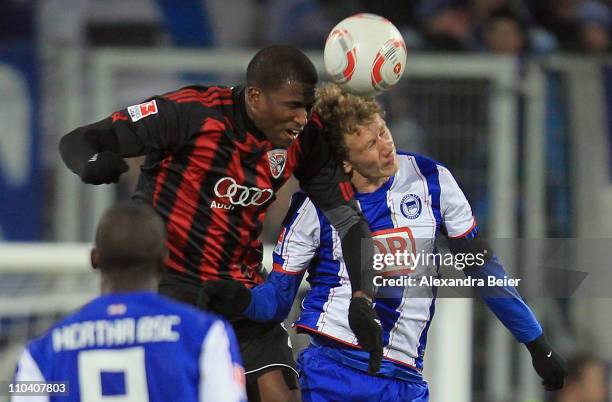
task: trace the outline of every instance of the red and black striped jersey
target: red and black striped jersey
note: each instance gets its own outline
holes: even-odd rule
[[[315,116],[288,149],[274,149],[264,134],[257,129],[247,115],[244,98],[244,87],[190,86],[149,100],[111,115],[121,156],[146,155],[135,197],[150,202],[166,222],[168,234],[168,267],[195,281],[214,279],[235,279],[251,287],[263,281],[260,271],[263,251],[259,238],[267,209],[274,200],[278,190],[293,173],[304,189],[323,210],[335,208],[342,203],[352,207],[343,209],[348,214],[357,213],[352,202],[352,188],[327,146],[322,127]]]

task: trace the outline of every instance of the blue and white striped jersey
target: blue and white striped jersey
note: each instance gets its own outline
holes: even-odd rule
[[[393,254],[397,250],[412,252],[434,252],[436,234],[443,228],[450,237],[468,236],[477,229],[470,205],[448,169],[430,159],[416,155],[398,154],[399,171],[386,183],[373,193],[356,194],[356,199],[370,226],[378,252]],[[302,330],[317,333],[344,344],[356,345],[357,341],[348,324],[347,313],[351,296],[351,289],[348,274],[345,266],[338,234],[323,215],[306,196],[298,194],[293,199],[293,216],[287,220],[274,252],[274,269],[288,274],[300,274],[308,269],[311,289],[302,304],[302,313],[295,325]],[[397,294],[375,300],[375,308],[380,318],[384,331],[384,357],[388,360],[420,371],[427,338],[427,331],[434,312],[435,292],[433,286],[426,295],[411,294],[411,287],[400,287]],[[437,267],[423,266],[414,270],[414,276],[435,275]]]
[[[244,375],[238,347],[233,331],[229,325],[217,317],[150,292],[139,292],[105,295],[95,299],[75,313],[57,324],[41,337],[28,344],[19,361],[15,381],[67,381],[69,396],[25,396],[13,397],[12,401],[108,401],[113,400],[146,402],[179,401],[219,401],[236,402],[245,400]]]

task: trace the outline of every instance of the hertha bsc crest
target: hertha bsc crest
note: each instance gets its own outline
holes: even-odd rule
[[[268,151],[268,156],[271,174],[276,179],[281,175],[284,169],[286,162],[287,151],[283,149],[277,149]]]

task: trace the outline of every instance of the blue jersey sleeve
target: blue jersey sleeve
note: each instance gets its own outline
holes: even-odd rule
[[[512,286],[487,286],[484,288],[478,288],[480,295],[489,308],[496,316],[510,331],[519,342],[524,343],[532,341],[541,335],[543,331],[533,312],[523,300],[516,289]],[[503,279],[508,276],[497,256],[494,256],[481,267],[465,269],[464,273],[467,277],[481,279],[487,284],[489,277],[494,277],[498,279]]]
[[[273,271],[268,277],[265,283],[252,289],[252,297],[251,302],[243,314],[251,320],[260,322],[275,321],[282,321],[287,317],[297,293],[304,274],[294,275]]]

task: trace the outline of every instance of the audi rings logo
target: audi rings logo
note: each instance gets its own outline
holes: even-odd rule
[[[273,189],[262,189],[255,187],[247,187],[236,183],[234,179],[230,177],[224,177],[215,184],[214,191],[217,197],[229,199],[230,204],[242,206],[260,206],[266,203],[273,197],[274,193]]]

